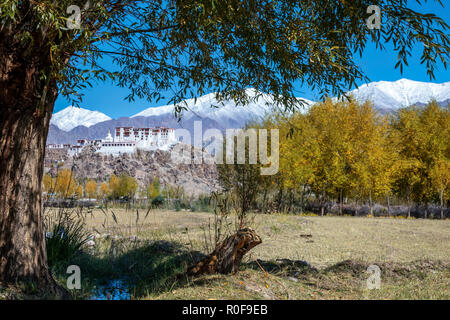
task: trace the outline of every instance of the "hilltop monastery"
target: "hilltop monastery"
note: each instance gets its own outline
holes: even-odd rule
[[[96,152],[109,155],[117,155],[127,153],[134,153],[138,149],[146,150],[167,149],[177,142],[173,128],[160,127],[150,128],[116,127],[115,129],[114,138],[111,134],[110,129],[104,139],[91,140],[83,139],[78,139],[76,145],[66,144],[51,144],[47,145],[47,148],[52,149],[66,149],[71,156],[81,151],[84,146],[92,146],[96,148]]]

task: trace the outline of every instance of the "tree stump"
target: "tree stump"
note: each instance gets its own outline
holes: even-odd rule
[[[195,265],[188,268],[187,275],[192,276],[197,276],[205,274],[221,273],[222,274],[235,273],[237,272],[243,256],[254,247],[262,242],[262,241],[258,234],[252,228],[244,228],[239,230],[234,234],[228,237],[223,241],[218,243],[214,251]]]

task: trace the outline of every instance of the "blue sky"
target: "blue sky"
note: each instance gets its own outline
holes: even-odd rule
[[[394,81],[403,78],[419,81],[431,81],[427,75],[425,66],[420,64],[420,58],[422,51],[420,46],[416,46],[413,51],[413,55],[408,62],[409,66],[404,69],[402,75],[398,69],[393,70],[397,60],[397,54],[393,53],[389,48],[384,51],[376,50],[374,46],[369,45],[363,54],[362,58],[357,57],[356,61],[362,68],[371,81]],[[139,100],[137,99],[133,102],[129,102],[124,98],[129,94],[128,89],[118,87],[108,82],[101,82],[93,84],[93,88],[89,88],[83,91],[84,95],[81,107],[92,110],[97,110],[106,114],[113,118],[117,118],[125,116],[130,116],[150,107],[165,105],[170,98],[168,95],[157,103],[150,103],[145,100]],[[445,9],[431,1],[421,6],[414,4],[412,7],[422,12],[431,13],[435,13],[450,24],[450,6]],[[436,79],[432,82],[439,83],[450,81],[450,70],[446,70],[440,66],[435,73]],[[319,100],[309,87],[297,87],[298,96],[313,100]],[[71,103],[61,96],[56,100],[54,112],[60,111]]]

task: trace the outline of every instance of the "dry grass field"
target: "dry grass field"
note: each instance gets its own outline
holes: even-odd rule
[[[213,242],[213,213],[153,210],[148,212],[140,210],[109,209],[105,210],[96,209],[86,214],[85,225],[95,236],[95,245],[75,261],[87,274],[86,289],[75,293],[77,298],[89,298],[99,285],[94,280],[126,279],[129,298],[140,299],[450,299],[450,220],[397,219],[383,218],[327,217],[288,215],[255,215],[250,218],[252,227],[262,236],[263,243],[256,247],[245,258],[240,271],[235,275],[211,275],[194,279],[176,278],[195,258],[196,253],[209,251]],[[368,289],[366,282],[370,275],[366,272],[368,265],[377,265],[381,271],[381,285],[379,289]],[[231,217],[223,229],[232,229],[234,222]],[[106,293],[106,298],[114,296]]]

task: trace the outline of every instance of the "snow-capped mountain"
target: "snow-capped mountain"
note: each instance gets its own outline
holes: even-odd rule
[[[358,88],[349,92],[357,101],[364,102],[368,100],[373,101],[375,108],[384,113],[388,113],[414,104],[423,105],[434,99],[438,102],[444,104],[450,101],[450,82],[438,84],[401,79],[393,82],[385,81],[374,82],[362,85]],[[183,119],[189,119],[196,117],[203,119],[208,118],[223,124],[224,127],[234,127],[237,125],[243,126],[248,121],[261,119],[266,113],[270,113],[274,108],[272,97],[268,94],[263,94],[255,101],[243,106],[236,105],[235,101],[224,101],[219,103],[215,98],[215,94],[211,93],[198,98],[197,100],[191,99],[185,101],[188,110],[183,113]],[[149,117],[173,114],[174,110],[174,105],[167,105],[159,107],[152,107],[144,110],[132,116],[131,118],[140,117]],[[306,103],[304,111],[315,102],[306,99],[302,99]],[[255,97],[256,91],[248,88],[247,93],[250,97]],[[217,106],[220,108],[213,108],[210,106]]]
[[[215,96],[215,93],[211,93],[198,98],[185,100],[186,104],[180,104],[188,109],[183,112],[183,120],[189,120],[193,118],[202,119],[208,119],[219,122],[224,128],[231,128],[242,127],[247,122],[260,120],[267,114],[274,110],[276,107],[273,102],[271,95],[263,93],[258,95],[256,91],[252,89],[247,89],[246,93],[251,99],[249,103],[244,106],[238,105],[232,100],[218,102]],[[159,107],[152,107],[144,110],[130,117],[132,118],[141,117],[159,116],[174,113],[175,105],[166,105]],[[312,105],[313,101],[301,99],[307,105]]]
[[[196,100],[192,99],[186,100],[187,110],[183,112],[182,121],[178,122],[174,115],[174,105],[170,105],[148,108],[130,117],[124,117],[117,119],[112,119],[106,115],[97,111],[92,111],[81,108],[69,107],[53,115],[47,143],[72,143],[82,137],[90,139],[97,139],[104,138],[109,129],[113,130],[115,126],[130,126],[141,127],[164,126],[175,128],[183,128],[193,131],[194,120],[202,120],[203,129],[215,128],[222,130],[229,128],[239,128],[244,127],[246,123],[262,119],[264,115],[271,112],[274,108],[272,97],[268,94],[257,95],[254,89],[248,89],[247,94],[255,99],[245,106],[238,105],[233,101],[217,101],[214,93],[204,95]],[[450,101],[450,82],[438,84],[402,79],[394,82],[382,81],[361,85],[358,89],[348,92],[361,103],[369,100],[373,102],[375,107],[382,113],[388,113],[413,104],[422,106],[434,99],[442,106],[446,106]],[[305,103],[304,111],[315,102],[301,98]]]
[[[402,79],[393,82],[385,81],[374,82],[362,85],[358,88],[349,92],[351,94],[360,102],[364,102],[368,100],[372,101],[377,109],[384,112],[391,112],[414,104],[418,104],[422,105],[427,103],[434,99],[438,102],[444,102],[450,99],[450,82],[440,83],[440,84],[424,82],[414,81],[406,79]]]
[[[110,117],[98,111],[93,111],[86,109],[73,106],[69,106],[64,109],[58,112],[53,114],[51,120],[51,124],[55,125],[60,129],[64,131],[69,131],[76,127],[81,125],[87,127],[89,127],[100,122],[106,121],[112,119]]]

